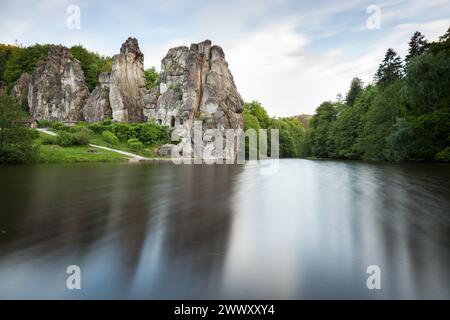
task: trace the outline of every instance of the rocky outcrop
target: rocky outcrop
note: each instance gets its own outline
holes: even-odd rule
[[[203,130],[212,129],[219,129],[225,138],[225,129],[243,129],[243,100],[238,92],[221,47],[211,45],[211,41],[208,40],[197,44],[192,44],[190,48],[183,46],[170,49],[162,61],[160,80],[159,93],[152,93],[159,97],[153,110],[151,106],[147,112],[149,118],[154,118],[158,123],[174,127],[183,127],[191,130],[195,120],[201,120],[203,124]],[[213,142],[206,142],[204,148],[214,149]]]
[[[79,61],[73,58],[67,47],[51,45],[49,48],[47,59],[39,63],[34,72],[30,80],[28,92],[28,103],[30,111],[34,118],[39,119],[67,121],[77,121],[81,119],[82,111],[85,101],[89,93],[85,83],[84,74]]]
[[[27,99],[29,83],[30,83],[31,77],[28,73],[23,73],[19,78],[14,86],[12,90],[12,94],[16,100],[16,101],[20,103]]]
[[[112,110],[112,118],[116,121],[123,121],[138,122],[144,120],[145,95],[147,94],[145,83],[143,56],[139,48],[136,38],[128,38],[122,46],[119,54],[113,57],[112,70],[110,80],[110,92],[109,97]]]
[[[99,75],[99,85],[93,90],[88,99],[83,109],[83,116],[85,121],[90,122],[95,122],[102,121],[106,119],[112,119],[112,111],[109,98],[110,90],[110,73],[104,72]]]

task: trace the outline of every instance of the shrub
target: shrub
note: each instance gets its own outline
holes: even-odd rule
[[[102,134],[104,131],[108,130],[108,126],[101,123],[92,123],[87,126],[87,127],[96,134]]]
[[[57,138],[54,136],[48,135],[44,135],[46,136],[42,136],[41,141],[42,144],[45,145],[53,145],[57,144]]]
[[[55,130],[60,131],[69,131],[66,126],[62,123],[61,122],[51,121],[50,123],[50,127]]]
[[[138,151],[142,149],[143,147],[143,145],[138,139],[134,138],[130,138],[127,142],[128,147],[131,149],[135,151]]]
[[[112,131],[120,140],[125,141],[136,136],[135,131],[136,127],[137,126],[126,123],[113,123],[111,126]]]
[[[117,145],[119,142],[119,140],[116,135],[109,131],[105,131],[102,133],[102,137],[104,141],[108,143],[113,145]]]
[[[52,124],[52,121],[48,120],[38,120],[38,127],[41,128],[50,128]]]
[[[112,119],[106,119],[104,120],[103,120],[102,124],[106,126],[110,126],[112,123]]]
[[[56,138],[56,143],[61,146],[64,147],[66,147],[74,145],[74,135],[67,132],[61,132]]]
[[[448,147],[439,152],[435,155],[435,160],[440,161],[450,162],[450,147]]]
[[[67,147],[75,145],[88,145],[93,134],[94,133],[90,130],[86,128],[81,128],[78,132],[74,133],[70,133],[65,131],[60,132],[56,138],[55,140],[56,144],[57,144],[63,147]]]
[[[73,140],[73,144],[76,145],[88,145],[93,134],[94,133],[90,130],[86,128],[82,128],[77,132],[72,134]]]

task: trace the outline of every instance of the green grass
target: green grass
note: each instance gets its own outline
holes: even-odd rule
[[[97,149],[85,146],[61,147],[57,145],[41,145],[40,148],[39,158],[39,162],[44,163],[56,163],[61,162],[68,163],[91,162],[116,162],[125,161],[128,159],[126,157],[120,154],[104,150]],[[90,153],[89,150],[95,151]]]
[[[165,159],[165,158],[157,155],[154,151],[156,148],[161,147],[158,145],[151,146],[147,145],[144,145],[143,149],[137,151],[132,149],[128,147],[127,143],[123,141],[119,141],[119,143],[113,145],[108,143],[103,139],[101,135],[94,135],[91,139],[91,143],[96,145],[108,147],[123,151],[129,152],[135,154],[145,157],[159,159]]]
[[[127,161],[127,158],[123,155],[113,152],[90,147],[88,146],[79,146],[63,147],[56,145],[42,145],[40,137],[36,142],[40,147],[38,163],[69,163],[92,162],[120,162]],[[40,133],[41,138],[45,133]]]

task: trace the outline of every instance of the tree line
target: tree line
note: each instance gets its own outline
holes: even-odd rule
[[[390,47],[374,76],[374,82],[366,86],[359,78],[354,78],[344,101],[324,102],[318,107],[310,122],[310,127],[306,132],[302,150],[303,157],[392,161],[420,160],[431,161],[450,161],[450,156],[450,29],[438,41],[429,43],[420,32],[416,31],[409,43],[409,51],[404,60]]]

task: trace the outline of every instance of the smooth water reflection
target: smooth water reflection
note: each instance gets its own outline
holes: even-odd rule
[[[169,164],[128,165],[124,164],[49,165],[0,167],[0,298],[235,298],[259,298],[292,299],[315,298],[450,298],[450,166],[435,164],[372,164],[356,162],[281,160],[279,173],[272,176],[262,176],[258,166],[176,166]],[[371,291],[366,288],[366,267],[374,263],[382,268],[382,291]],[[66,267],[73,264],[80,265],[82,272],[82,290],[66,290]]]

